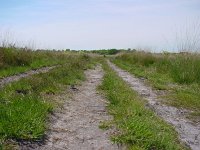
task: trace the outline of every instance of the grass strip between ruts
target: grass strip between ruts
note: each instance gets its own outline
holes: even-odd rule
[[[184,149],[180,144],[177,133],[175,131],[171,126],[155,115],[153,111],[145,107],[146,102],[124,82],[106,63],[102,63],[105,71],[105,74],[102,85],[101,84],[100,89],[105,95],[110,102],[108,108],[110,113],[114,118],[113,122],[116,126],[120,133],[112,137],[115,142],[120,143],[127,145],[129,149],[142,149],[153,150],[151,149],[158,150],[171,150]]]

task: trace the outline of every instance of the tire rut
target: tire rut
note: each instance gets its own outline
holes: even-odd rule
[[[156,113],[156,114],[160,116],[166,121],[174,126],[179,135],[180,140],[182,141],[193,150],[199,150],[200,148],[200,124],[195,124],[185,118],[185,114],[187,113],[187,110],[178,109],[174,107],[165,105],[160,102],[158,98],[159,97],[156,93],[156,92],[152,90],[152,88],[146,85],[145,85],[143,81],[135,77],[131,74],[121,69],[109,61],[108,62],[109,66],[125,81],[128,83],[133,90],[139,93],[142,97],[148,101],[148,107],[152,108]]]
[[[99,129],[99,125],[101,121],[109,120],[113,119],[108,114],[106,110],[106,101],[96,90],[97,86],[101,83],[103,76],[103,71],[101,66],[97,66],[94,70],[87,70],[85,73],[87,79],[82,84],[80,87],[73,87],[72,92],[73,93],[70,99],[65,94],[59,98],[65,99],[65,103],[60,111],[56,112],[52,117],[52,121],[47,135],[47,139],[44,145],[33,149],[44,150],[68,150],[66,149],[73,150],[116,150],[121,149],[117,145],[112,143],[109,138],[112,133],[113,135],[115,131],[113,129],[105,130]],[[29,149],[26,147],[22,147],[22,149]]]
[[[53,66],[49,67],[43,67],[38,69],[32,70],[26,72],[11,76],[0,79],[0,88],[1,88],[7,84],[11,83],[12,82],[20,80],[22,78],[24,78],[32,75],[41,73],[45,73],[56,67],[57,66]]]

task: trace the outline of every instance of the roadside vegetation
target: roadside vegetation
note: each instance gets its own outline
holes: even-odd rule
[[[0,148],[12,149],[13,141],[17,142],[26,141],[43,141],[45,132],[48,127],[48,115],[63,102],[54,98],[60,94],[76,84],[85,79],[84,74],[84,70],[91,68],[94,64],[102,62],[105,73],[104,79],[102,84],[99,88],[104,94],[110,102],[108,108],[110,113],[115,119],[111,122],[104,122],[98,127],[106,129],[113,125],[117,127],[118,133],[111,138],[117,143],[128,145],[128,149],[136,149],[140,150],[145,149],[166,150],[168,149],[173,150],[184,149],[179,142],[177,134],[173,128],[154,114],[154,112],[146,107],[146,102],[135,92],[115,73],[111,70],[103,59],[96,55],[90,54],[83,52],[78,53],[67,51],[33,51],[25,49],[9,48],[0,48],[0,78],[26,71],[32,69],[40,68],[46,66],[59,65],[46,73],[34,75],[9,84],[0,90]],[[120,67],[134,74],[139,77],[144,78],[156,89],[170,91],[165,97],[168,104],[193,110],[193,117],[198,119],[200,107],[199,103],[200,77],[200,56],[189,54],[171,54],[167,53],[161,54],[154,54],[142,52],[129,52],[121,51],[113,52],[109,52],[109,54],[118,54],[114,57],[109,57],[112,61]],[[96,52],[97,54],[106,55],[108,50]]]
[[[54,65],[61,64],[65,63],[66,59],[66,57],[65,56],[69,53],[65,52],[47,51],[34,51],[27,49],[18,48],[10,47],[0,47],[0,78],[16,74],[27,71],[31,69],[35,69],[40,68],[46,66],[50,66]]]
[[[30,58],[25,61],[26,57],[30,57],[34,59],[39,58],[43,58],[41,61],[45,60],[47,56],[51,58],[56,60],[50,64],[59,63],[55,61],[60,60],[59,64],[61,65],[51,70],[47,73],[35,75],[22,79],[19,81],[8,84],[4,88],[0,89],[0,150],[3,146],[6,148],[10,147],[9,140],[11,139],[15,141],[22,141],[26,140],[31,141],[43,141],[44,133],[47,128],[48,114],[62,102],[60,100],[56,101],[52,98],[63,91],[66,91],[68,86],[72,86],[79,83],[82,80],[84,80],[84,70],[93,66],[94,65],[93,58],[85,54],[76,54],[70,53],[66,55],[55,52],[26,52],[24,50],[22,55],[28,55],[23,59],[26,65],[30,65],[40,60],[30,62]],[[15,60],[14,57],[11,61],[6,63],[5,67],[19,65],[19,63],[15,64]],[[46,59],[50,62],[50,58]],[[65,63],[61,64],[62,60]]]
[[[161,150],[159,149],[165,150],[169,150],[167,149],[173,150],[184,149],[178,141],[177,135],[174,129],[154,114],[154,112],[146,107],[145,106],[146,102],[135,92],[105,63],[103,63],[104,71],[105,69],[105,74],[104,79],[102,84],[99,88],[104,94],[109,101],[108,109],[111,115],[113,115],[114,119],[111,123],[102,123],[101,128],[107,128],[107,124],[109,126],[113,123],[117,127],[118,133],[112,137],[113,141],[118,143],[127,145],[129,149],[148,150]]]
[[[165,100],[166,98],[165,103],[181,108],[185,108],[191,110],[191,116],[188,116],[195,121],[199,121],[200,109],[200,92],[199,94],[200,88],[200,54],[190,53],[185,52],[183,53],[167,53],[167,52],[160,54],[156,54],[145,52],[131,52],[125,53],[120,54],[111,60],[116,64],[123,69],[128,71],[138,77],[143,79],[152,85],[155,89],[160,90],[166,90]]]

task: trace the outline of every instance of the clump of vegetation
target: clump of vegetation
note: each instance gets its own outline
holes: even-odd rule
[[[176,150],[181,149],[185,149],[179,144],[177,135],[174,129],[172,129],[169,125],[159,118],[150,110],[146,109],[145,105],[145,101],[140,98],[124,81],[105,64],[104,65],[104,69],[106,72],[103,82],[100,88],[105,94],[107,98],[110,102],[108,107],[109,111],[114,117],[113,121],[117,126],[120,132],[116,135],[111,138],[116,142],[127,145],[129,149],[134,149],[161,150],[159,149],[165,150],[172,149]]]
[[[3,77],[15,74],[29,70],[39,68],[44,66],[48,66],[60,64],[64,64],[65,63],[68,56],[69,52],[57,51],[44,51],[46,50],[41,51],[37,50],[38,51],[27,50],[29,49],[23,49],[11,47],[0,47],[0,77]]]
[[[180,83],[184,83],[188,84],[193,83],[199,83],[200,81],[200,55],[192,54],[181,54],[183,53],[177,54],[155,54],[144,52],[134,52],[132,53],[125,53],[117,56],[115,60],[123,61],[133,65],[137,65],[143,67],[152,67],[159,73],[163,73],[169,74],[169,75],[175,82]]]
[[[171,68],[170,71],[170,73],[171,75],[174,80],[175,81],[182,84],[183,83],[189,84],[192,83],[200,83],[200,57],[199,55],[187,54],[189,55],[178,56],[172,60],[171,61],[169,68]]]
[[[11,48],[1,48],[0,46],[0,66],[1,68],[5,68],[11,66],[28,66],[32,63],[33,57],[31,51],[25,50],[18,50]]]

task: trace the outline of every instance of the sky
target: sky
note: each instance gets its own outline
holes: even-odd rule
[[[142,48],[158,50],[171,49],[175,48],[174,43],[176,43],[177,35],[185,30],[186,26],[195,24],[200,18],[200,0],[0,0],[0,32],[2,36],[9,31],[13,39],[19,43],[33,45],[37,48],[60,49],[77,49],[75,50],[86,49],[91,50],[91,49],[128,48]]]

